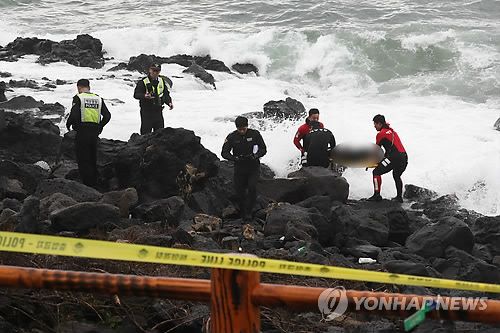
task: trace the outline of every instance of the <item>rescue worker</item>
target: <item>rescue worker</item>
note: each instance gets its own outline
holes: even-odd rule
[[[74,96],[71,111],[66,124],[67,129],[71,131],[71,127],[76,131],[75,144],[76,157],[81,180],[86,186],[96,187],[98,178],[97,165],[97,149],[98,137],[101,133],[104,127],[111,119],[111,115],[102,98],[95,94],[90,92],[90,82],[86,79],[80,79],[77,83],[78,94]]]
[[[305,161],[304,166],[321,166],[327,168],[330,164],[330,153],[336,144],[334,135],[330,130],[323,128],[318,121],[310,121],[308,126],[311,126],[311,130],[303,139],[305,153],[304,151]]]
[[[403,202],[403,185],[401,176],[406,169],[408,162],[408,157],[404,147],[398,135],[390,126],[386,121],[383,115],[378,114],[373,119],[374,127],[378,132],[376,136],[376,144],[384,148],[385,152],[384,158],[373,171],[373,176],[374,192],[373,196],[367,199],[370,201],[381,201],[382,199],[380,194],[382,181],[381,175],[385,174],[392,170],[397,192],[397,196],[391,199],[401,203]]]
[[[263,139],[259,131],[248,128],[248,119],[244,117],[240,116],[236,118],[235,123],[237,129],[228,135],[223,145],[221,154],[223,158],[230,161],[234,161],[234,188],[239,207],[240,215],[246,222],[252,219],[252,213],[256,200],[256,188],[260,173],[260,158],[266,154],[267,149]]]
[[[305,121],[305,123],[299,127],[298,131],[297,131],[293,141],[295,146],[300,150],[302,156],[303,155],[304,155],[305,150],[300,141],[311,131],[310,121],[315,121],[319,122],[321,128],[324,128],[323,124],[319,121],[319,110],[315,108],[313,108],[309,110],[308,114],[309,114]]]
[[[169,91],[169,85],[171,81],[160,75],[161,65],[155,63],[150,65],[148,72],[148,76],[138,81],[134,91],[134,98],[139,100],[140,107],[141,125],[140,131],[141,135],[164,128],[164,120],[162,111],[166,103],[171,111],[173,108],[172,100]]]

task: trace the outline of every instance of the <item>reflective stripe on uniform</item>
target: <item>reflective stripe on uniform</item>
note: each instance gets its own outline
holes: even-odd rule
[[[99,124],[101,120],[102,100],[98,95],[91,93],[83,93],[76,95],[79,97],[81,106],[81,123],[94,123]]]
[[[152,85],[150,79],[149,81],[149,77],[144,78],[143,81],[144,84],[147,90],[147,85],[150,84],[151,84],[153,91],[153,93],[155,93],[160,99],[163,95],[165,90],[165,84],[164,80],[161,76],[159,77],[158,78],[158,82],[157,91],[154,91],[155,89],[156,88]]]

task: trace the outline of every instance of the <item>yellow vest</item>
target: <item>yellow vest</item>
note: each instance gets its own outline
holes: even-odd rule
[[[164,93],[165,89],[165,83],[162,77],[158,77],[158,82],[157,91],[155,91],[155,87],[152,85],[150,79],[149,81],[149,77],[144,78],[143,81],[147,91],[148,84],[151,84],[153,91],[153,93],[161,99]]]
[[[79,97],[81,104],[81,123],[94,123],[99,124],[101,120],[102,99],[98,95],[91,93],[85,92],[87,93],[83,93],[76,95]]]

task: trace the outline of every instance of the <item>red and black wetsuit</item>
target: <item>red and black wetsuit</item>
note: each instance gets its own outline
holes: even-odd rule
[[[309,121],[310,120],[306,119],[306,123],[300,126],[294,137],[293,143],[301,152],[302,153],[304,152],[304,148],[301,144],[300,142],[306,135],[310,133],[311,129],[311,126],[309,125]],[[324,124],[320,122],[320,127],[324,129]]]
[[[384,148],[385,152],[385,157],[377,166],[373,171],[374,193],[380,193],[381,185],[381,175],[387,173],[392,170],[394,179],[396,184],[397,194],[398,198],[402,196],[402,184],[401,175],[406,169],[408,162],[408,157],[405,149],[397,133],[391,128],[388,126],[383,128],[377,133],[376,140],[376,144]]]

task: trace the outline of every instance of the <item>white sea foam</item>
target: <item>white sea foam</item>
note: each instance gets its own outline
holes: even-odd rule
[[[455,38],[456,34],[453,30],[449,29],[451,30],[434,32],[429,34],[413,34],[406,37],[402,39],[402,47],[407,49],[414,50],[418,48],[424,48],[444,42],[448,40],[451,40]]]
[[[428,95],[415,94],[416,88],[426,84],[435,77],[419,75],[398,78],[391,82],[400,87],[382,94],[378,93],[379,84],[372,81],[367,73],[355,68],[355,63],[360,61],[358,50],[346,45],[333,34],[328,34],[309,40],[304,33],[293,31],[284,33],[274,29],[266,29],[254,34],[243,34],[239,32],[218,32],[205,25],[193,30],[163,30],[158,34],[145,34],[143,29],[133,27],[98,31],[94,35],[102,40],[105,51],[116,60],[108,61],[103,69],[78,68],[64,63],[56,63],[43,66],[34,62],[37,56],[27,56],[15,63],[0,62],[0,71],[8,71],[14,75],[11,79],[62,79],[71,82],[52,91],[33,91],[29,89],[16,89],[14,93],[30,95],[47,103],[60,102],[69,109],[77,78],[91,78],[92,90],[105,98],[113,115],[111,123],[104,130],[102,137],[124,140],[139,129],[138,103],[132,96],[135,81],[141,74],[122,71],[110,73],[105,71],[120,61],[127,61],[128,57],[142,53],[166,56],[182,53],[211,56],[224,61],[229,66],[237,62],[251,62],[258,66],[261,76],[245,76],[212,72],[216,79],[217,90],[211,89],[190,75],[182,73],[183,67],[172,64],[163,66],[163,74],[175,76],[172,94],[175,107],[173,111],[164,110],[166,126],[189,128],[201,137],[202,144],[219,155],[224,138],[234,127],[230,121],[222,120],[244,113],[262,110],[263,104],[270,100],[278,100],[290,96],[303,102],[306,108],[316,107],[320,109],[322,122],[333,131],[338,142],[374,142],[375,133],[371,119],[377,113],[383,113],[399,134],[409,153],[409,166],[403,177],[403,181],[435,190],[442,194],[455,193],[463,206],[490,215],[500,215],[500,181],[497,175],[500,164],[500,133],[491,128],[498,116],[495,102],[475,103],[441,92]],[[273,123],[252,121],[250,125],[261,128],[269,153],[262,159],[280,176],[285,176],[297,166],[298,152],[292,143],[293,136],[300,122]],[[351,185],[351,199],[372,195],[371,174],[361,169],[346,170],[345,176]],[[487,67],[498,62],[498,52],[492,49],[487,53],[455,43],[459,48],[465,62],[479,68]],[[411,49],[445,42],[456,37],[454,32],[446,31],[442,33],[409,36],[402,40],[404,47]],[[386,174],[383,178],[382,194],[387,197],[395,195],[392,177]],[[4,45],[18,36],[28,36],[19,30],[12,29],[0,36],[0,44]],[[65,34],[46,34],[37,37],[58,40],[75,37]],[[484,73],[496,81],[495,73]],[[7,92],[8,97],[13,97],[13,92]],[[119,99],[125,103],[112,102]]]

